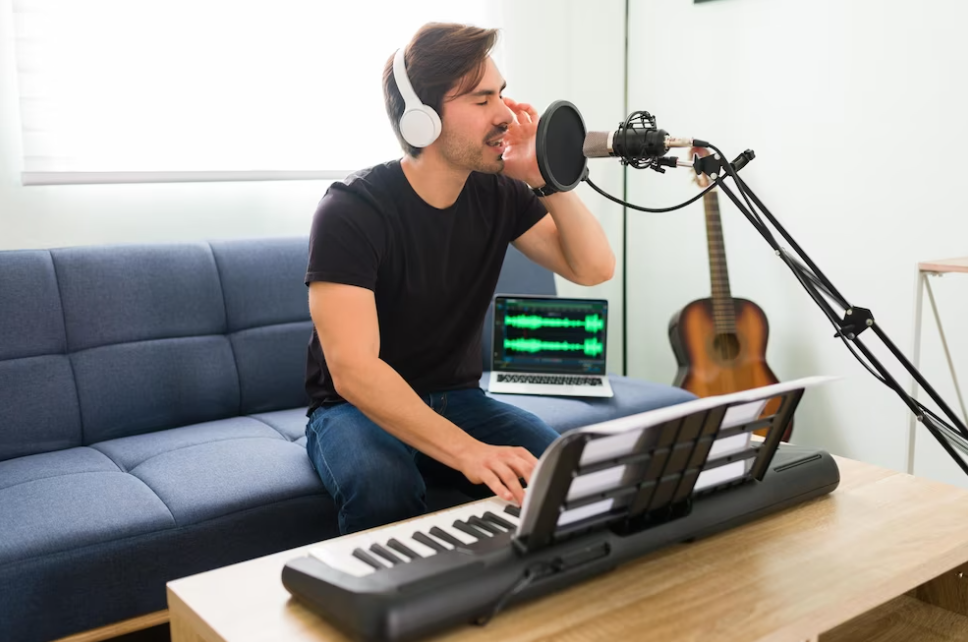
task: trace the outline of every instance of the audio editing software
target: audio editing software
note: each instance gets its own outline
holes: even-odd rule
[[[495,302],[494,369],[527,372],[560,372],[598,374],[605,374],[605,360],[607,309],[607,301],[593,301],[499,297]]]

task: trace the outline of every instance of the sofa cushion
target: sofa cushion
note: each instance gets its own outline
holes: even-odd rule
[[[84,428],[84,444],[234,416],[239,412],[239,390],[234,358],[229,340],[223,335],[156,340],[107,346],[82,351],[72,356]]]
[[[305,368],[293,367],[293,364],[305,364],[307,357],[307,348],[312,332],[312,321],[305,321],[260,327],[243,330],[229,335],[239,376],[241,413],[248,414],[309,405],[309,399],[305,389]]]
[[[0,251],[0,461],[15,457],[82,445],[81,428],[73,376],[66,352],[66,340],[60,296],[53,262],[48,251]]]
[[[309,405],[304,379],[307,348],[312,331],[306,288],[303,282],[308,258],[308,237],[225,241],[211,244],[218,268],[224,294],[228,331],[235,354],[241,391],[241,415]]]
[[[0,540],[0,566],[44,555],[151,532],[173,526],[175,520],[163,502],[140,480],[122,472],[104,455],[88,448],[74,448],[61,451],[34,455],[0,463],[0,513],[3,523],[3,536]]]
[[[54,266],[49,251],[8,251],[0,253],[0,339],[0,360],[55,354],[64,354],[66,350],[64,319]]]
[[[588,425],[689,401],[696,398],[692,393],[676,387],[615,375],[608,375],[615,397],[604,398],[560,397],[486,393],[494,398],[532,412],[560,433]],[[485,372],[480,385],[486,390],[490,372]]]
[[[162,453],[147,460],[129,471],[150,487],[169,508],[179,526],[196,523],[237,512],[299,497],[325,494],[325,490],[311,464],[304,447],[276,437],[243,438],[209,442]]]
[[[225,307],[214,258],[207,243],[192,244],[175,244],[81,247],[51,250],[58,278],[63,305],[69,352],[100,346],[156,339],[208,335],[226,332]]]
[[[92,445],[91,447],[106,456],[121,470],[130,471],[153,458],[170,452],[205,444],[229,440],[252,439],[271,439],[285,441],[284,437],[275,430],[260,421],[242,417],[187,426],[143,435],[138,435],[107,441]]]
[[[270,426],[291,441],[297,442],[305,436],[306,427],[308,423],[307,408],[302,407],[292,409],[267,413],[254,414],[250,417]]]
[[[50,355],[0,361],[0,461],[17,457],[77,446],[83,443],[81,422],[73,372],[69,359],[66,355]]]
[[[264,326],[310,320],[304,278],[308,256],[308,237],[224,241],[211,243],[224,293],[228,332]]]

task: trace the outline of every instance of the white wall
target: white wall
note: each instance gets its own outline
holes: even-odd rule
[[[724,0],[696,5],[692,0],[631,1],[630,108],[650,110],[669,133],[700,137],[716,143],[731,158],[748,147],[757,153],[743,176],[852,304],[872,309],[879,324],[907,356],[912,352],[915,272],[917,261],[968,255],[968,228],[956,159],[968,137],[964,108],[968,92],[963,80],[968,61],[960,30],[968,19],[968,4],[954,0],[919,3],[897,0]],[[815,374],[843,375],[846,379],[806,395],[799,411],[795,441],[903,471],[909,412],[896,395],[875,381],[832,336],[832,327],[754,229],[723,197],[723,222],[733,295],[752,299],[765,309],[771,328],[767,359],[781,380]],[[710,289],[701,203],[684,211],[660,215],[630,213],[629,374],[671,382],[676,364],[666,336],[669,316],[693,299],[708,297]],[[967,279],[952,275],[939,284],[938,298],[962,378],[968,378]],[[696,193],[685,169],[665,176],[631,170],[629,200],[642,205],[670,205]],[[958,407],[929,311],[921,371]],[[923,439],[919,445],[916,473],[967,485],[968,479]],[[906,389],[910,378],[897,367],[891,368]],[[873,348],[881,345],[869,331],[861,337]],[[876,350],[883,363],[895,363],[883,349]]]
[[[508,82],[507,95],[532,102],[541,114],[555,100],[568,100],[578,108],[589,130],[600,129],[624,119],[625,0],[603,0],[594,4],[581,0],[503,0],[506,22],[503,71]],[[607,352],[609,371],[622,373],[622,207],[603,199],[583,183],[576,190],[603,225],[617,259],[616,275],[611,281],[596,287],[582,287],[557,278],[558,294],[563,296],[608,298],[610,311]],[[610,193],[622,195],[623,171],[618,162],[596,167],[591,174],[595,183]]]
[[[90,244],[149,242],[307,234],[313,212],[328,183],[316,181],[26,187],[20,186],[21,152],[16,76],[12,35],[11,0],[0,0],[0,249],[41,248]],[[502,42],[509,96],[533,104],[541,111],[558,98],[574,101],[589,119],[616,121],[623,113],[624,40],[614,35],[623,33],[625,0],[609,0],[593,6],[576,1],[535,0],[527,3],[502,0],[507,23]],[[562,295],[603,296],[615,302],[609,352],[613,368],[621,371],[621,285],[619,279],[596,288],[583,288],[559,281]],[[598,202],[594,207],[618,252],[621,247],[620,207]],[[614,167],[596,176],[605,186],[621,187],[621,169]]]

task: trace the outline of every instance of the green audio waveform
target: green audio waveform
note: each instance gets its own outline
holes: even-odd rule
[[[510,350],[535,353],[545,350],[555,350],[559,351],[582,350],[589,356],[597,356],[603,352],[604,346],[597,338],[592,337],[585,339],[584,343],[580,343],[545,341],[538,339],[529,339],[521,338],[504,340],[504,348]]]
[[[589,333],[596,333],[604,329],[604,319],[597,314],[585,316],[585,320],[561,318],[552,318],[535,315],[527,315],[505,316],[505,322],[508,326],[527,329],[539,329],[543,327],[563,328],[582,327]]]

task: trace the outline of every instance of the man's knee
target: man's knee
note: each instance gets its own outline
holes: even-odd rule
[[[337,503],[340,513],[340,525],[342,533],[354,532],[421,515],[426,511],[426,484],[411,456],[401,461],[384,461],[379,464],[361,466],[342,482],[340,499]]]
[[[339,512],[341,534],[345,534],[419,515],[425,511],[425,483],[414,461],[414,450],[376,425],[357,409],[349,405],[315,412],[307,428],[307,445],[308,453],[325,487],[333,498]]]

